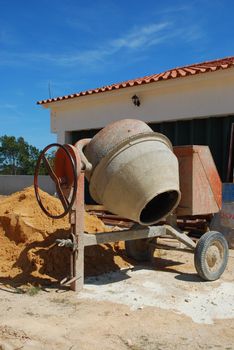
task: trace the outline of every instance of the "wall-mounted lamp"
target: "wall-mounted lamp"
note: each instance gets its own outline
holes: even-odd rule
[[[135,106],[139,107],[141,103],[139,97],[137,95],[133,95],[132,97],[132,101]]]

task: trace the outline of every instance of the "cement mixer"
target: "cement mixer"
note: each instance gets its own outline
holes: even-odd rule
[[[228,252],[227,243],[223,235],[217,232],[208,232],[201,237],[197,244],[176,226],[176,221],[174,213],[181,199],[178,159],[175,155],[171,144],[166,136],[155,132],[146,124],[140,120],[124,119],[113,123],[105,127],[92,138],[79,140],[75,145],[69,145],[51,144],[42,151],[38,160],[35,172],[34,183],[36,197],[41,208],[45,214],[55,219],[61,218],[69,213],[71,226],[70,239],[58,240],[59,247],[70,247],[71,261],[70,274],[60,282],[74,290],[79,290],[83,287],[84,271],[84,246],[120,241],[125,241],[126,252],[129,257],[142,261],[150,258],[153,251],[152,247],[157,237],[168,235],[176,238],[194,252],[196,269],[201,278],[205,280],[216,280],[221,276],[227,266]],[[84,234],[84,175],[89,183],[89,191],[93,199],[111,213],[131,220],[134,224],[130,230],[121,230],[116,232],[89,234]],[[41,202],[38,180],[39,169],[43,163],[56,186],[56,194],[61,201],[64,211],[56,215],[48,211]],[[58,148],[52,163],[47,159],[46,154],[53,146]]]

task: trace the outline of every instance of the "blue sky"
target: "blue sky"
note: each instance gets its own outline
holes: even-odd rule
[[[189,1],[169,0],[92,0],[81,1],[77,0],[0,0],[0,136],[5,134],[24,137],[29,143],[40,148],[55,140],[55,136],[50,133],[49,111],[37,105],[36,101],[49,97],[49,83],[52,97],[59,96],[151,74],[158,73],[174,67],[234,55],[234,22],[233,18],[234,8],[234,1],[220,0],[193,0]]]

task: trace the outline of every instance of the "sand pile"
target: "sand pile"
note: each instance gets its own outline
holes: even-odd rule
[[[41,210],[36,201],[33,186],[22,191],[1,199],[0,204],[0,282],[11,282],[18,283],[35,282],[43,284],[47,281],[52,282],[61,279],[66,276],[69,270],[69,253],[67,248],[60,248],[55,245],[56,238],[69,238],[69,223],[68,216],[58,220],[52,219],[46,216]],[[124,255],[123,244],[108,244],[85,248],[85,275],[93,275],[127,266],[129,265]],[[104,232],[109,230],[100,219],[85,212],[85,232],[89,233],[100,232]],[[41,191],[40,194],[44,205],[48,211],[57,214],[61,213],[61,204],[59,200]]]

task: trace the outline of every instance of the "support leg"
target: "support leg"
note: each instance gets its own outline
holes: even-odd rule
[[[71,226],[74,239],[76,244],[76,248],[72,254],[71,259],[71,276],[73,276],[71,285],[71,290],[75,291],[79,291],[83,288],[84,280],[84,218],[85,214],[84,205],[84,173],[81,173],[78,178],[78,184],[77,195],[75,203],[71,215],[74,215],[74,218],[71,217]]]
[[[195,249],[196,245],[190,237],[189,237],[178,229],[176,229],[169,225],[165,225],[166,230],[169,235],[176,238],[178,240],[193,250]]]

